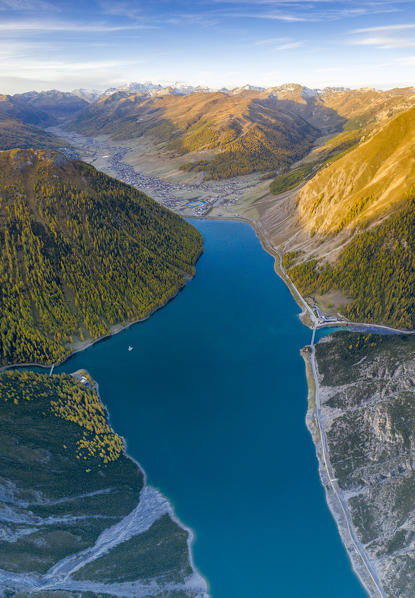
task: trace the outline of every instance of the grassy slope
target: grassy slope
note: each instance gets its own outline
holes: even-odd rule
[[[335,162],[322,170],[300,190],[298,197],[298,210],[302,225],[307,230],[322,234],[336,233],[346,226],[363,226],[370,221],[382,216],[389,210],[396,209],[398,203],[406,197],[415,183],[415,155],[413,149],[413,141],[415,133],[415,107],[399,115],[368,140],[360,143],[357,147]]]
[[[14,150],[0,153],[0,277],[2,281],[0,341],[0,362],[6,364],[31,361],[50,363],[68,355],[73,338],[96,338],[111,331],[109,326],[145,317],[175,294],[194,271],[194,265],[202,249],[202,236],[190,225],[136,190],[111,178],[80,162],[68,160],[59,154],[34,150]]]
[[[347,120],[343,127],[347,130],[363,127],[370,123],[374,123],[378,121],[386,120],[403,111],[408,109],[413,106],[415,101],[413,88],[398,88],[385,91],[363,88],[365,89],[347,90],[342,92],[327,90],[323,95],[323,99],[325,106],[333,110],[340,116]]]

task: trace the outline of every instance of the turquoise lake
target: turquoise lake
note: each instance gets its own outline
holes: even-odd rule
[[[86,368],[99,383],[102,399],[109,409],[112,426],[127,439],[129,453],[139,461],[147,473],[149,483],[159,488],[172,502],[180,519],[195,531],[194,555],[196,566],[210,582],[212,598],[364,598],[366,594],[355,577],[328,508],[319,478],[314,446],[305,425],[307,389],[304,364],[298,350],[310,342],[311,334],[298,319],[299,310],[285,285],[273,271],[273,258],[264,251],[252,229],[241,222],[193,222],[205,237],[205,252],[198,263],[196,276],[174,300],[147,320],[70,358],[57,372]]]

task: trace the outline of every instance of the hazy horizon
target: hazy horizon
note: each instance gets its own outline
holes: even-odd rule
[[[54,89],[69,91],[78,88],[102,90],[132,81],[177,81],[214,88],[233,88],[248,84],[265,87],[297,82],[312,88],[331,86],[389,88],[414,85],[413,69],[415,64],[415,5],[409,0],[354,0],[334,2],[330,0],[217,0],[188,2],[180,0],[124,1],[92,0],[87,5],[79,0],[0,0],[0,30],[2,34],[0,45],[0,92],[7,93]]]

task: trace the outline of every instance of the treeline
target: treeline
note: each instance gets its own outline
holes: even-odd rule
[[[7,371],[0,376],[0,395],[2,404],[8,404],[14,411],[24,409],[29,417],[29,412],[35,412],[37,418],[58,418],[75,425],[65,438],[60,439],[64,444],[60,448],[65,455],[79,461],[80,465],[92,467],[101,467],[119,459],[124,453],[124,445],[121,438],[110,427],[107,420],[107,413],[95,390],[87,388],[68,374],[50,376],[29,371],[22,372],[12,371]],[[4,407],[0,406],[0,410],[4,411]]]
[[[314,163],[307,163],[302,166],[283,174],[275,177],[275,179],[271,182],[270,187],[270,191],[274,194],[278,194],[283,193],[290,190],[294,188],[302,182],[306,180],[312,173],[315,167]]]
[[[49,159],[38,159],[35,151],[21,152],[15,162],[32,159],[35,165],[11,182],[0,175],[0,314],[0,360],[2,364],[26,362],[50,363],[61,359],[70,352],[69,346],[76,340],[94,339],[109,332],[112,325],[144,318],[173,295],[194,272],[194,265],[202,250],[202,237],[191,225],[134,189],[111,178],[80,162],[69,161],[58,155]],[[4,163],[3,175],[10,167]],[[61,160],[63,165],[55,166]]]
[[[316,293],[326,293],[332,289],[339,289],[353,298],[346,311],[346,316],[355,321],[380,322],[396,327],[411,329],[415,327],[415,198],[410,198],[404,207],[384,222],[373,229],[357,235],[342,253],[334,265],[313,259],[292,266],[292,262],[300,256],[287,254],[284,259],[289,268],[289,275],[304,295]]]

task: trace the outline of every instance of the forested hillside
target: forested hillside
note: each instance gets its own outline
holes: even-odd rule
[[[110,332],[112,325],[144,318],[176,293],[194,271],[194,265],[202,250],[202,236],[189,224],[138,191],[107,176],[82,162],[68,160],[58,153],[35,150],[12,150],[0,153],[0,278],[1,282],[0,309],[2,315],[0,333],[0,363],[5,364],[25,362],[50,363],[67,356],[74,342],[90,338],[94,339]]]
[[[382,323],[401,328],[415,329],[415,197],[405,201],[404,206],[388,219],[372,229],[354,236],[335,262],[330,263],[325,260],[312,259],[292,265],[301,255],[287,253],[284,257],[285,264],[292,279],[304,295],[323,294],[337,288],[352,298],[345,315],[353,320]]]
[[[61,119],[71,117],[89,103],[70,93],[54,91],[47,92],[30,92],[22,94],[8,95],[0,95],[0,150],[19,148],[27,149],[33,147],[40,149],[58,149],[67,144],[63,141],[43,128],[57,124]]]
[[[143,472],[125,453],[123,442],[108,423],[106,411],[97,394],[94,381],[84,372],[49,376],[28,371],[11,370],[0,374],[0,464],[2,476],[2,492],[0,498],[0,561],[1,579],[0,594],[5,597],[28,598],[34,595],[65,598],[87,598],[109,596],[148,596],[148,587],[158,589],[150,595],[168,598],[207,598],[206,583],[192,567],[189,549],[189,532],[179,525],[166,498],[145,483]]]
[[[312,301],[324,301],[323,309],[339,310],[352,320],[378,322],[405,328],[415,328],[415,303],[413,298],[415,286],[415,144],[415,106],[372,127],[366,126],[339,135],[314,152],[314,156],[321,154],[324,159],[332,145],[335,150],[347,146],[340,154],[329,157],[320,169],[293,197],[291,218],[292,237],[284,239],[285,265],[290,275],[303,294],[313,297]],[[273,186],[294,185],[308,175],[304,166],[274,180]],[[316,162],[311,162],[309,168],[316,168]]]

